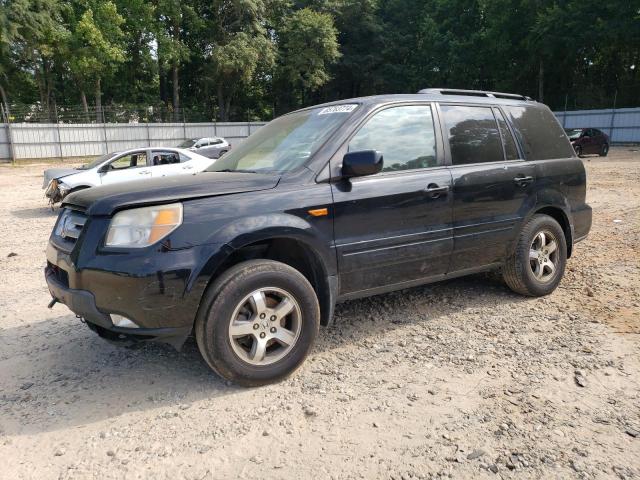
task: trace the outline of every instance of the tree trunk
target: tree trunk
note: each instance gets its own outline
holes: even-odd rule
[[[179,97],[179,84],[178,67],[177,63],[172,66],[173,102],[174,116],[177,121],[179,117],[180,100]]]
[[[227,120],[226,104],[224,95],[224,91],[223,86],[221,81],[217,87],[217,91],[218,113],[219,118],[222,122]]]
[[[542,103],[543,101],[544,103],[544,68],[543,61],[541,58],[539,64],[538,85],[538,101]]]
[[[101,96],[101,79],[97,78],[95,86],[95,96],[96,118],[96,123],[103,123],[102,107]]]
[[[82,102],[85,115],[86,113],[87,115],[89,111],[88,104],[86,96],[84,89],[83,88],[80,92]]]
[[[2,103],[4,108],[4,111],[8,120],[10,116],[9,103],[6,91],[2,85],[0,85],[0,103]]]

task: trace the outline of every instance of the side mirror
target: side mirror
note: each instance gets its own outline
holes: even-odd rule
[[[346,153],[343,158],[342,169],[341,173],[344,178],[372,175],[381,172],[383,165],[383,157],[382,153],[374,150],[364,150]]]
[[[107,164],[102,166],[98,169],[98,173],[103,174],[101,173],[106,173],[110,170],[110,166],[111,165]]]

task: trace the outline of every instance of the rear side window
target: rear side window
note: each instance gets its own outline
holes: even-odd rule
[[[515,142],[512,135],[502,114],[499,110],[494,110],[500,131],[502,141],[506,160],[514,160],[519,158]]]
[[[377,150],[383,154],[383,171],[392,171],[416,169],[436,166],[436,144],[434,126],[430,105],[402,106],[389,108],[376,113],[356,134],[351,140],[348,147],[348,151]]]
[[[573,157],[573,149],[568,141],[564,131],[549,108],[538,106],[508,106],[504,109],[515,128],[527,160],[540,160]]]
[[[500,161],[504,160],[503,150],[498,127],[491,108],[486,107],[442,105],[441,108],[447,130],[453,165],[458,165]]]

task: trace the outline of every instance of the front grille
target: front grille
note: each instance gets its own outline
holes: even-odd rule
[[[65,208],[60,215],[54,233],[58,240],[61,241],[63,246],[70,250],[75,244],[79,237],[87,220],[87,216],[81,211],[68,208]]]

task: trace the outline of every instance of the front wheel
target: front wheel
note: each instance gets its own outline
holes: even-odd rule
[[[582,147],[578,146],[576,146],[575,149],[576,156],[581,157],[582,157],[583,154]]]
[[[289,375],[301,365],[311,349],[318,332],[320,315],[317,297],[308,280],[299,272],[286,264],[270,260],[252,260],[239,263],[222,274],[206,292],[196,320],[195,333],[200,352],[210,367],[225,379],[244,386],[259,386],[280,380]]]
[[[503,270],[503,277],[506,283],[514,292],[530,296],[543,296],[552,293],[561,281],[565,269],[567,253],[566,240],[562,229],[556,220],[547,215],[538,214],[533,216],[521,230],[514,252],[506,261]]]

